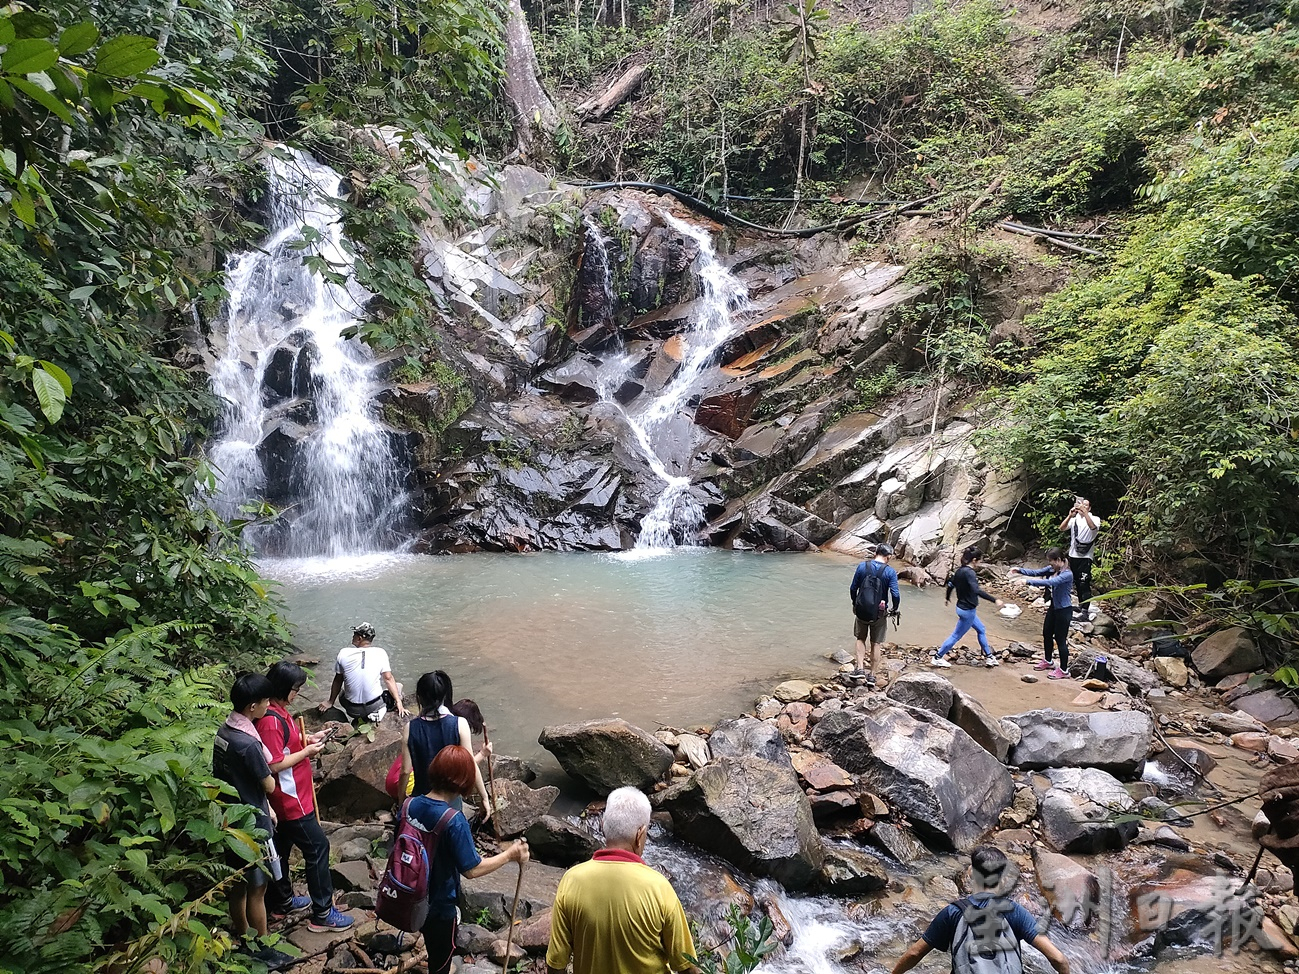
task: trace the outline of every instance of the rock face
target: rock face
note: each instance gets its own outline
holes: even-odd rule
[[[1007,762],[1009,751],[1022,739],[1018,725],[1010,721],[992,716],[977,699],[960,689],[955,689],[952,706],[948,718],[1003,764]]]
[[[857,896],[882,890],[888,886],[888,870],[884,862],[875,856],[862,850],[844,846],[827,844],[818,887],[820,891],[833,896]]]
[[[748,717],[741,717],[720,722],[714,729],[708,741],[713,757],[741,757],[751,755],[780,765],[793,767],[787,745],[774,724]]]
[[[559,789],[553,785],[535,789],[520,781],[506,779],[495,783],[498,808],[495,815],[499,835],[506,837],[519,835],[528,830],[547,814],[559,795]]]
[[[1139,711],[1106,712],[1086,714],[1036,710],[1006,718],[1019,727],[1022,738],[1009,753],[1009,763],[1025,769],[1072,767],[1096,767],[1121,777],[1134,777],[1139,775],[1150,752],[1153,724],[1149,716]]]
[[[321,761],[322,776],[317,786],[317,800],[324,817],[348,820],[360,819],[376,811],[390,809],[393,803],[385,789],[387,775],[392,763],[401,753],[401,731],[396,721],[389,719],[377,725],[373,742],[358,736],[351,737],[342,750],[334,754],[326,754]]]
[[[604,794],[624,785],[648,789],[667,773],[673,762],[672,752],[651,735],[619,718],[607,718],[547,727],[540,734],[539,743],[553,754],[567,773],[593,790]]]
[[[1215,681],[1229,675],[1254,671],[1264,665],[1264,660],[1253,639],[1241,627],[1233,627],[1212,634],[1201,641],[1192,653],[1192,662],[1196,669],[1206,680]]]
[[[813,731],[813,741],[844,769],[861,776],[862,783],[907,817],[933,840],[960,851],[969,851],[996,824],[1002,810],[1014,800],[1014,783],[1007,769],[959,727],[936,715],[923,720],[924,712],[901,709],[878,697],[868,697],[852,708],[826,714]]]
[[[753,873],[773,877],[789,889],[803,889],[815,884],[823,861],[823,851],[810,806],[791,767],[752,756],[722,756],[667,792],[661,806],[671,814],[674,831],[681,837]]]
[[[526,830],[525,837],[528,842],[532,856],[540,861],[559,866],[570,866],[588,859],[601,847],[599,841],[591,831],[584,827],[550,815],[544,815]]]
[[[1067,856],[1035,848],[1033,856],[1038,884],[1046,896],[1055,917],[1068,927],[1076,929],[1088,926],[1096,914],[1096,906],[1100,901],[1100,885],[1097,876],[1085,867]]]
[[[483,908],[488,911],[493,927],[499,927],[508,921],[518,875],[517,866],[512,864],[492,873],[472,879],[462,879],[459,906],[464,916],[477,916]],[[525,919],[538,915],[552,906],[559,881],[565,873],[563,869],[530,861],[524,871],[516,919]]]
[[[937,674],[926,672],[904,673],[898,677],[887,690],[887,696],[900,703],[920,708],[945,719],[951,711],[955,693],[955,689],[951,682]]]
[[[1136,821],[1115,822],[1113,811],[1081,795],[1077,795],[1059,788],[1051,788],[1041,800],[1039,810],[1044,838],[1053,848],[1063,853],[1096,853],[1120,850],[1138,834],[1139,827]]]

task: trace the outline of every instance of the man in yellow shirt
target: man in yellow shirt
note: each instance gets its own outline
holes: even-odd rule
[[[564,974],[571,958],[574,974],[666,974],[670,971],[698,973],[688,959],[696,954],[682,905],[667,879],[640,859],[647,841],[651,810],[649,800],[637,789],[625,786],[609,794],[602,822],[607,846],[595,853],[593,859],[569,869],[560,882],[553,907],[549,947],[546,958],[548,974]]]

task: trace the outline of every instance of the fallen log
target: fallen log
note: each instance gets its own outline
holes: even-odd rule
[[[586,100],[574,108],[576,114],[596,121],[604,119],[637,90],[649,72],[649,66],[645,64],[634,65],[621,75],[601,96]]]
[[[1105,240],[1107,235],[1096,233],[1090,233],[1074,232],[1035,227],[1008,220],[1002,222],[1008,229],[1013,227],[1022,230],[1056,237]]]
[[[1069,251],[1094,256],[1105,256],[1103,252],[1071,243],[1066,240],[1061,239],[1050,231],[1021,227],[1017,225],[1003,222],[998,227],[1013,233],[1029,237],[1041,238],[1043,242]]]

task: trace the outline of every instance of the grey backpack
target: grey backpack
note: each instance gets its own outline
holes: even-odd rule
[[[953,974],[1023,974],[1023,962],[1020,943],[1007,917],[1014,904],[999,897],[990,897],[979,904],[968,898],[957,901],[956,905],[961,911],[952,940],[951,957]]]

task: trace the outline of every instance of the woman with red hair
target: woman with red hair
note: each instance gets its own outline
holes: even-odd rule
[[[483,859],[476,850],[468,820],[457,810],[442,833],[430,866],[429,913],[422,931],[428,954],[428,974],[448,974],[455,949],[460,877],[474,878],[491,873],[512,860],[522,864],[530,859],[527,843],[522,840],[512,843],[496,855]],[[438,752],[428,767],[428,792],[411,799],[407,811],[411,823],[424,831],[433,831],[448,808],[456,801],[472,793],[477,784],[476,763],[470,751],[458,745],[448,745]]]

